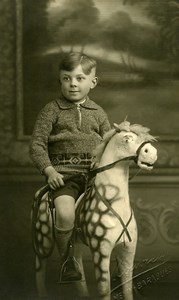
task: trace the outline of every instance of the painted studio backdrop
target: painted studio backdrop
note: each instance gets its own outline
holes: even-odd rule
[[[30,136],[38,111],[48,102],[58,96],[58,64],[61,51],[82,51],[94,57],[98,63],[98,72],[99,82],[98,86],[91,94],[91,98],[101,105],[107,112],[111,121],[120,123],[127,117],[129,121],[142,124],[149,127],[155,134],[166,137],[177,136],[179,132],[178,121],[178,111],[179,105],[177,96],[179,92],[178,75],[178,64],[179,52],[178,48],[179,36],[179,1],[117,0],[108,1],[102,0],[91,0],[87,1],[81,0],[56,0],[30,1],[24,0],[21,9],[22,34],[22,66],[23,82],[18,83],[23,85],[23,96],[19,97],[19,135]]]

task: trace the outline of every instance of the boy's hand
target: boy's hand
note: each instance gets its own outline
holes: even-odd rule
[[[56,189],[61,186],[64,186],[63,175],[59,173],[51,166],[48,167],[44,169],[44,173],[47,177],[47,181],[51,189],[55,190]]]

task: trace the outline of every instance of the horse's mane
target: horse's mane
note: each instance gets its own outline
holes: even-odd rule
[[[126,121],[125,121],[119,124],[114,124],[114,128],[113,128],[106,133],[105,134],[102,141],[101,142],[94,150],[93,152],[94,156],[94,161],[95,163],[99,163],[100,160],[106,146],[110,140],[115,134],[117,132],[123,131],[132,132],[136,134],[143,142],[147,141],[151,142],[156,141],[156,137],[153,136],[149,134],[150,129],[139,124],[136,124],[130,125],[130,122]]]

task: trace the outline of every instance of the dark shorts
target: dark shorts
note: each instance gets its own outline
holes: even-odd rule
[[[53,199],[54,199],[60,196],[64,195],[68,195],[74,198],[75,200],[75,202],[84,191],[85,189],[86,180],[84,175],[78,174],[72,177],[72,178],[65,181],[65,185],[53,191],[52,194]]]

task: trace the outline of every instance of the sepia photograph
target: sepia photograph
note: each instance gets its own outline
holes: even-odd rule
[[[7,0],[2,0],[0,4],[0,25],[1,31],[0,54],[0,123],[0,165],[1,208],[0,213],[1,236],[0,259],[0,299],[9,300],[85,300],[146,300],[179,300],[179,112],[179,0]]]

